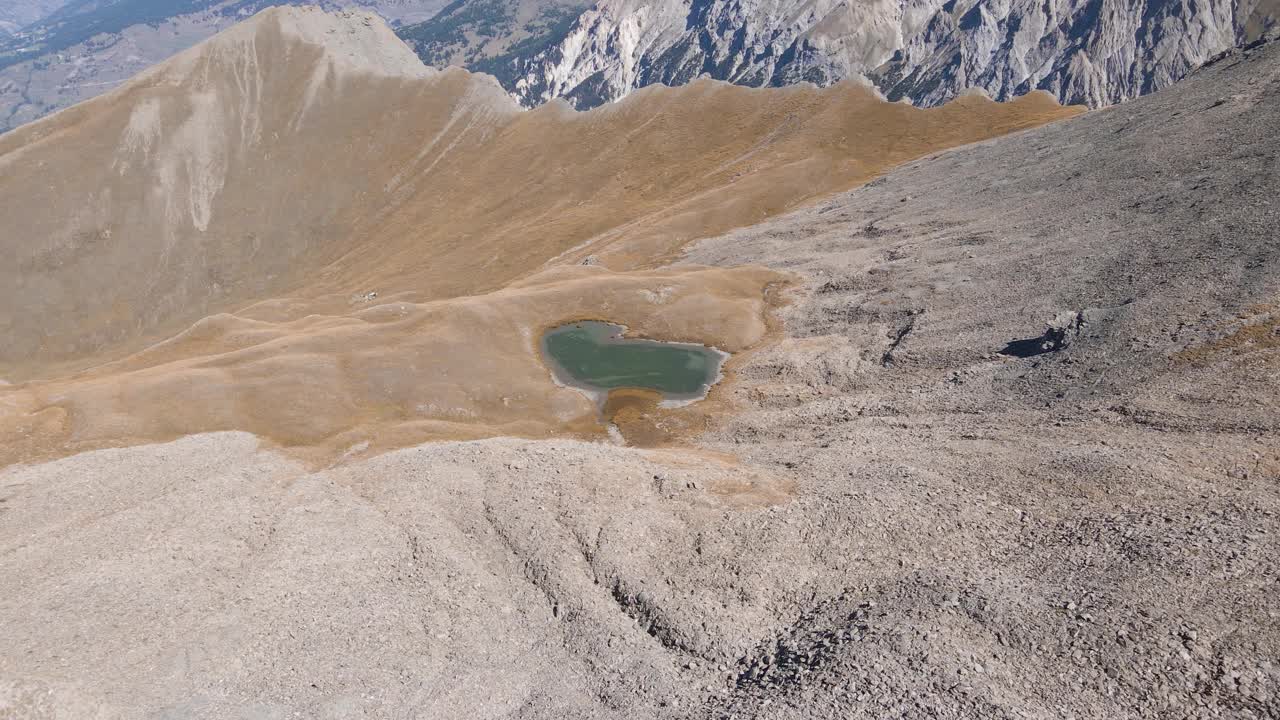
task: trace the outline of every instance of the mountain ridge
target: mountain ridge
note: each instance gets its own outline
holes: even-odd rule
[[[863,5],[829,0],[817,3],[752,0],[602,0],[579,17],[560,42],[530,58],[515,59],[507,87],[529,106],[561,96],[585,108],[612,100],[648,83],[677,84],[702,74],[754,86],[810,81],[822,85],[844,78],[864,77],[892,99],[933,106],[976,87],[1001,100],[1036,89],[1049,91],[1064,104],[1110,105],[1168,85],[1216,54],[1254,39],[1274,26],[1280,6],[1269,0],[1224,0],[1198,4],[1183,1],[1065,0],[1056,3],[918,0]]]
[[[527,108],[558,98],[583,109],[612,101],[645,84],[677,85],[702,76],[753,86],[779,86],[799,82],[827,85],[840,80],[863,78],[889,98],[932,107],[976,88],[1001,101],[1039,88],[1054,94],[1062,104],[1108,105],[1165,87],[1213,56],[1275,31],[1280,5],[1277,0],[1058,0],[1046,4],[1023,0],[900,0],[869,3],[781,0],[525,0],[513,3],[483,0],[322,0],[325,7],[368,6],[388,18],[404,21],[397,30],[429,66],[457,65],[492,75]],[[193,11],[175,15],[162,7],[158,16],[90,36],[71,15],[64,33],[56,23],[26,33],[37,41],[0,41],[0,81],[0,132],[86,98],[239,19],[278,0],[194,0]]]

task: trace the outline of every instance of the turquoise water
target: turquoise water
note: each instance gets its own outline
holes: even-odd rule
[[[669,343],[652,340],[622,338],[625,327],[599,321],[584,321],[560,326],[547,331],[542,340],[543,351],[553,372],[562,383],[605,394],[610,390],[620,388],[641,388],[662,392],[665,400],[688,400],[701,398],[717,380],[726,354],[700,345],[683,343]]]

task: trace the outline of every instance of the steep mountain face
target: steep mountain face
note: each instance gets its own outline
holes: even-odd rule
[[[315,4],[333,10],[352,6],[374,11],[394,24],[416,23],[432,16],[445,0],[180,0],[73,0],[56,5],[52,2],[19,4],[24,20],[11,37],[0,36],[0,132],[107,91],[151,65],[158,63],[269,6]]]
[[[506,85],[527,105],[565,96],[577,107],[591,107],[652,83],[678,84],[703,75],[756,87],[808,81],[823,85],[845,78],[865,76],[889,97],[934,106],[974,87],[1000,99],[1039,89],[1050,91],[1061,101],[1103,107],[1168,85],[1217,54],[1258,37],[1275,23],[1277,4],[1272,0],[1054,0],[1047,2],[988,0],[879,0],[853,3],[840,0],[603,0],[582,14],[559,42],[531,58],[513,58]]]
[[[1065,101],[1100,106],[1128,100],[1170,85],[1210,59],[1231,48],[1257,40],[1274,26],[1280,4],[1267,0],[1200,2],[1193,0],[1093,0],[1055,4],[1017,0],[1011,3],[983,2],[934,13],[918,31],[904,38],[904,43],[885,64],[872,70],[872,76],[890,99],[909,98],[922,105],[943,102],[964,87],[981,87],[995,97],[1009,97],[1035,89],[1047,90]]]

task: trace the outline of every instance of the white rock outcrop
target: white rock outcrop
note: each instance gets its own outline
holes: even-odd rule
[[[859,76],[872,80],[889,98],[936,106],[970,88],[980,88],[998,100],[1042,88],[1065,103],[1112,104],[1170,84],[1218,53],[1252,39],[1268,29],[1276,10],[1265,0],[804,0],[602,0],[581,15],[566,36],[533,58],[521,59],[512,91],[528,106],[562,96],[579,108],[613,100],[649,83],[679,84],[703,75],[747,85],[778,85],[801,81],[824,84]]]

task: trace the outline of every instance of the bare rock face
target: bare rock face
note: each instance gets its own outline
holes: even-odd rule
[[[789,2],[666,0],[639,3],[635,0],[604,0],[583,14],[561,42],[528,63],[525,73],[512,88],[526,104],[563,96],[579,107],[605,102],[652,82],[676,85],[704,75],[745,85],[782,85],[804,80],[822,84],[857,75],[886,61],[901,44],[900,18],[904,9],[890,3],[854,4],[825,0],[813,3]]]
[[[846,78],[867,77],[891,99],[935,106],[973,87],[1000,99],[1043,88],[1063,102],[1105,106],[1167,86],[1217,54],[1262,35],[1273,24],[1276,2],[1251,0],[1217,0],[1201,3],[1179,0],[1059,0],[1051,2],[972,0],[881,0],[865,3],[783,0],[603,0],[581,15],[562,40],[534,57],[511,60],[520,67],[509,87],[526,105],[563,97],[579,108],[607,102],[649,83],[679,84],[702,75],[753,86],[808,81],[823,85]]]
[[[1012,3],[978,2],[966,8],[955,2],[943,5],[918,32],[911,35],[889,61],[873,71],[878,84],[891,99],[907,98],[929,106],[946,100],[965,87],[981,87],[994,97],[1006,97],[1041,88],[1073,103],[1104,106],[1139,96],[1172,84],[1214,56],[1241,43],[1252,41],[1273,22],[1275,6],[1254,0],[1199,3],[1186,0],[1099,0],[1046,3],[1018,0]]]

